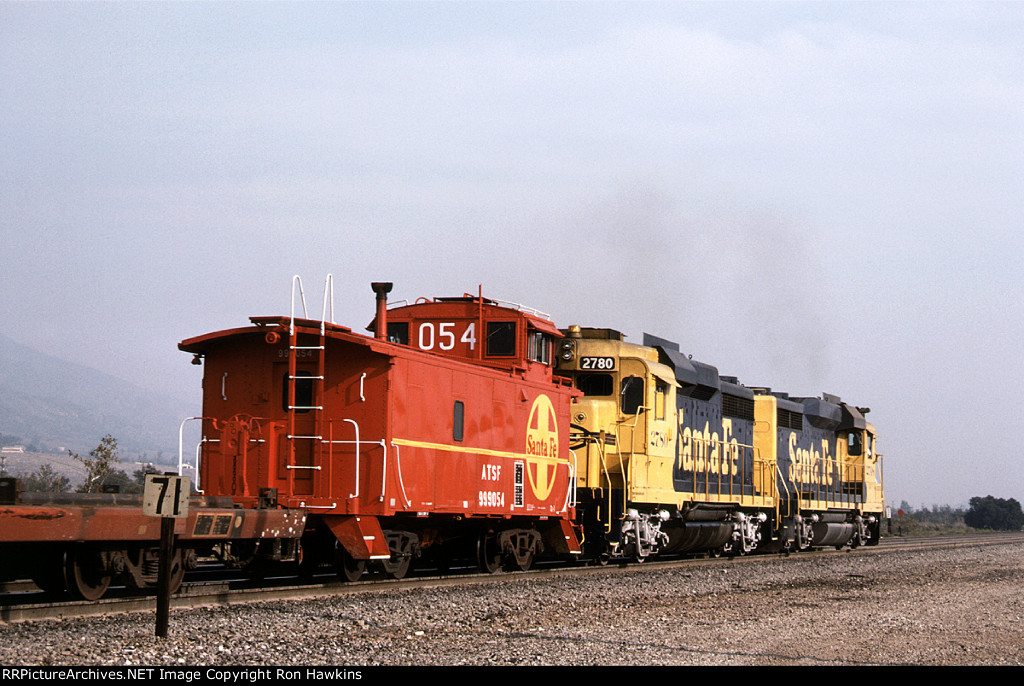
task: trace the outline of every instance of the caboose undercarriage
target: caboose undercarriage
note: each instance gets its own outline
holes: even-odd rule
[[[327,518],[313,516],[302,539],[302,563],[306,573],[333,565],[343,579],[356,580],[367,570],[379,572],[390,578],[402,579],[415,567],[436,569],[444,573],[454,568],[477,567],[485,573],[530,569],[537,559],[568,556],[570,552],[561,522],[526,518],[465,517],[459,514],[381,518],[381,532],[387,544],[388,555],[372,559],[346,545],[336,534],[337,527]]]

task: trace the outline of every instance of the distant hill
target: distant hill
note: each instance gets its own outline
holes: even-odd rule
[[[90,368],[61,360],[24,346],[0,335],[0,434],[4,443],[15,439],[41,452],[52,452],[63,447],[84,455],[97,446],[103,436],[109,433],[117,439],[120,448],[124,453],[161,452],[177,455],[178,445],[177,429],[182,419],[198,412],[197,402],[193,404],[166,397]]]

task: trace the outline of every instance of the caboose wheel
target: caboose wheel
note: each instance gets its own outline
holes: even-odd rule
[[[484,531],[478,540],[477,551],[478,564],[483,572],[490,574],[495,573],[501,569],[501,551],[496,532],[491,531]]]
[[[88,547],[73,548],[68,551],[65,560],[65,576],[68,590],[74,598],[92,601],[100,599],[106,591],[111,582],[111,575],[107,568],[106,559],[102,551]]]
[[[534,552],[530,550],[519,556],[513,554],[509,555],[507,566],[508,571],[527,571],[532,567],[534,559]]]
[[[350,582],[354,582],[360,579],[366,569],[367,561],[354,559],[344,547],[338,543],[335,556],[335,564],[339,577],[343,580]]]
[[[403,579],[407,575],[411,565],[411,559],[408,557],[401,557],[396,560],[382,562],[383,572],[389,577],[395,579]]]
[[[391,556],[389,560],[382,561],[381,566],[387,576],[396,579],[402,579],[407,575],[411,567],[413,558],[417,553],[418,537],[410,533],[386,531],[385,535],[388,540]]]

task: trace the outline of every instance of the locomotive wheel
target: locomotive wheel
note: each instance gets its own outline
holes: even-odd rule
[[[335,562],[338,574],[341,579],[350,582],[358,581],[365,571],[367,563],[366,560],[358,560],[352,557],[344,547],[338,543],[335,556]]]
[[[68,590],[73,598],[92,601],[100,599],[105,593],[111,582],[111,575],[106,568],[106,563],[102,551],[87,547],[77,547],[68,551],[65,560],[65,576]]]
[[[477,551],[478,564],[483,572],[490,574],[498,572],[501,568],[501,552],[500,547],[496,533],[492,531],[487,531],[482,533],[478,540]]]

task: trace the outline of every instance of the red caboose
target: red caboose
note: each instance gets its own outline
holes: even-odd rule
[[[403,577],[413,559],[423,554],[443,566],[469,556],[490,572],[504,564],[525,570],[540,552],[568,555],[580,552],[572,526],[575,466],[568,446],[570,406],[574,393],[567,381],[553,374],[554,343],[562,334],[541,314],[474,296],[428,300],[389,309],[385,300],[391,284],[375,284],[377,311],[370,337],[328,322],[290,317],[254,317],[251,326],[188,339],[178,347],[204,359],[203,442],[199,485],[205,494],[230,496],[243,507],[300,508],[309,514],[302,545],[304,563],[316,565],[333,557],[346,577],[359,578],[368,560],[380,560],[387,574]]]

